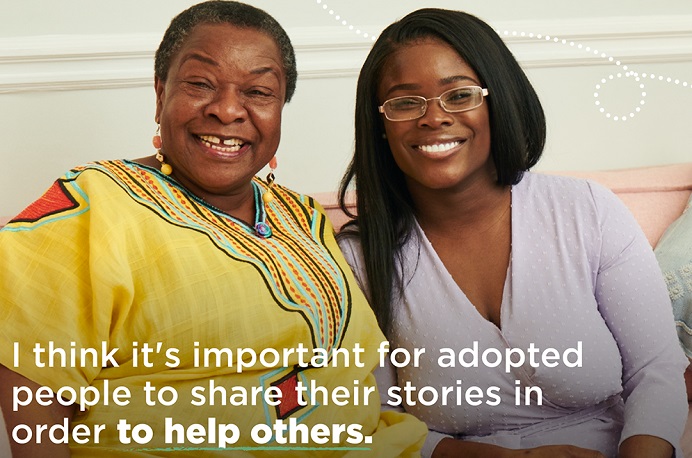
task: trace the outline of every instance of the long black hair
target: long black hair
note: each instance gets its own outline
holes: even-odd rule
[[[427,8],[414,11],[385,29],[374,44],[360,72],[357,85],[355,120],[355,148],[354,155],[342,180],[339,192],[340,207],[353,219],[339,237],[357,235],[360,239],[367,282],[367,294],[381,328],[387,333],[390,329],[391,303],[399,298],[404,288],[404,279],[396,264],[402,265],[401,248],[412,237],[415,220],[413,204],[402,173],[393,159],[385,133],[382,117],[378,110],[377,89],[389,57],[403,46],[425,38],[436,38],[450,45],[478,75],[481,83],[490,92],[487,98],[491,138],[491,155],[496,169],[498,185],[513,185],[520,181],[524,172],[537,163],[543,151],[546,129],[544,113],[537,95],[517,61],[497,33],[486,23],[474,16],[460,11]],[[348,211],[347,195],[352,183],[356,186],[357,216]]]

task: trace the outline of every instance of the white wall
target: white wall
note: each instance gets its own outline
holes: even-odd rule
[[[509,31],[506,39],[535,85],[548,116],[548,146],[538,169],[609,169],[690,161],[692,99],[692,1],[622,0],[573,2],[550,0],[483,0],[423,2],[416,0],[300,0],[250,0],[252,4],[267,10],[286,27],[296,46],[300,76],[296,96],[285,110],[277,179],[282,183],[306,193],[334,191],[351,153],[355,78],[371,42],[363,33],[374,34],[395,19],[420,6],[460,7],[485,19],[500,31]],[[150,140],[154,130],[153,53],[171,17],[195,1],[179,0],[121,0],[114,2],[87,0],[0,0],[0,216],[15,214],[44,191],[55,178],[74,165],[95,159],[139,157],[153,153]],[[598,93],[603,107],[617,116],[628,115],[640,101],[642,91],[632,78],[616,78],[623,65],[647,75],[643,111],[627,121],[608,119],[595,107],[595,86],[604,77],[608,82]],[[521,37],[521,32],[552,36],[550,40]],[[623,62],[620,68],[600,56],[600,52]],[[339,23],[344,20],[362,33],[358,34]],[[553,35],[566,40],[566,45],[552,41]]]

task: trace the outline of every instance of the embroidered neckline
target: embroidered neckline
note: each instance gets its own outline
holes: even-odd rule
[[[83,196],[75,179],[81,172],[90,169],[104,174],[119,186],[136,202],[145,206],[168,223],[206,234],[214,246],[233,259],[248,264],[257,270],[277,304],[284,310],[296,313],[304,318],[309,328],[312,346],[326,349],[330,355],[333,349],[340,348],[352,314],[353,298],[350,283],[327,242],[331,233],[325,216],[313,206],[313,201],[275,186],[276,198],[268,205],[260,199],[267,186],[258,178],[253,178],[253,194],[257,211],[254,219],[258,222],[268,219],[277,227],[272,228],[273,235],[266,239],[259,236],[251,225],[214,208],[153,168],[126,160],[98,162],[76,168],[69,174],[69,192],[76,196]]]
[[[184,192],[187,197],[205,206],[215,212],[219,213],[232,220],[237,224],[252,231],[260,238],[268,238],[272,236],[272,232],[271,228],[267,222],[267,214],[262,197],[263,192],[261,187],[254,179],[250,182],[253,188],[253,195],[255,210],[255,219],[253,225],[251,225],[242,220],[237,218],[209,203],[205,200],[196,195],[183,186],[173,178],[162,173],[156,168],[130,160],[124,159],[122,162],[133,166],[155,172],[160,178]]]
[[[259,185],[254,181],[252,181],[255,206],[255,219],[254,230],[257,235],[262,238],[266,238],[271,237],[272,233],[271,228],[266,221],[266,211],[262,197],[262,191]]]

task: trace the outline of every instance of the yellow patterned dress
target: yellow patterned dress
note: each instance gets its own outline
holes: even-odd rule
[[[316,201],[274,185],[275,199],[265,206],[260,201],[267,184],[255,178],[257,227],[243,223],[204,203],[157,170],[128,161],[103,161],[76,168],[61,178],[38,200],[0,230],[0,363],[65,397],[92,388],[72,424],[90,433],[70,442],[73,457],[142,456],[415,456],[427,429],[411,417],[391,412],[381,413],[371,371],[378,363],[377,347],[384,339],[333,238],[333,229]]]

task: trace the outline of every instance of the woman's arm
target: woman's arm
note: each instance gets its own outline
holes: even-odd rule
[[[617,343],[622,359],[622,396],[625,402],[624,424],[620,454],[624,457],[637,456],[671,456],[669,446],[677,447],[683,431],[688,409],[684,378],[684,372],[688,362],[678,342],[670,301],[662,274],[650,246],[633,217],[617,197],[597,186],[592,186],[592,192],[601,226],[600,256],[595,288],[595,295],[601,314]],[[643,447],[652,447],[651,453],[645,452]],[[654,454],[661,447],[660,454]]]
[[[439,442],[432,456],[434,458],[462,457],[467,458],[512,458],[516,457],[535,458],[606,458],[600,452],[574,446],[564,445],[544,446],[531,449],[512,450],[490,444],[477,443],[446,438]]]
[[[75,409],[75,405],[67,406],[54,402],[49,406],[42,406],[34,402],[26,406],[19,408],[17,412],[13,412],[13,388],[17,386],[24,386],[30,388],[33,392],[41,386],[4,366],[0,365],[0,405],[5,421],[7,432],[10,442],[13,458],[47,457],[62,458],[71,456],[68,444],[54,444],[48,437],[47,431],[42,434],[40,444],[34,439],[24,445],[18,444],[12,440],[12,430],[19,424],[26,424],[36,433],[36,425],[52,425],[62,423],[65,418],[72,419]]]
[[[663,439],[654,436],[644,435],[636,435],[628,438],[620,444],[619,454],[619,458],[670,458],[674,456],[674,449],[672,445]]]

